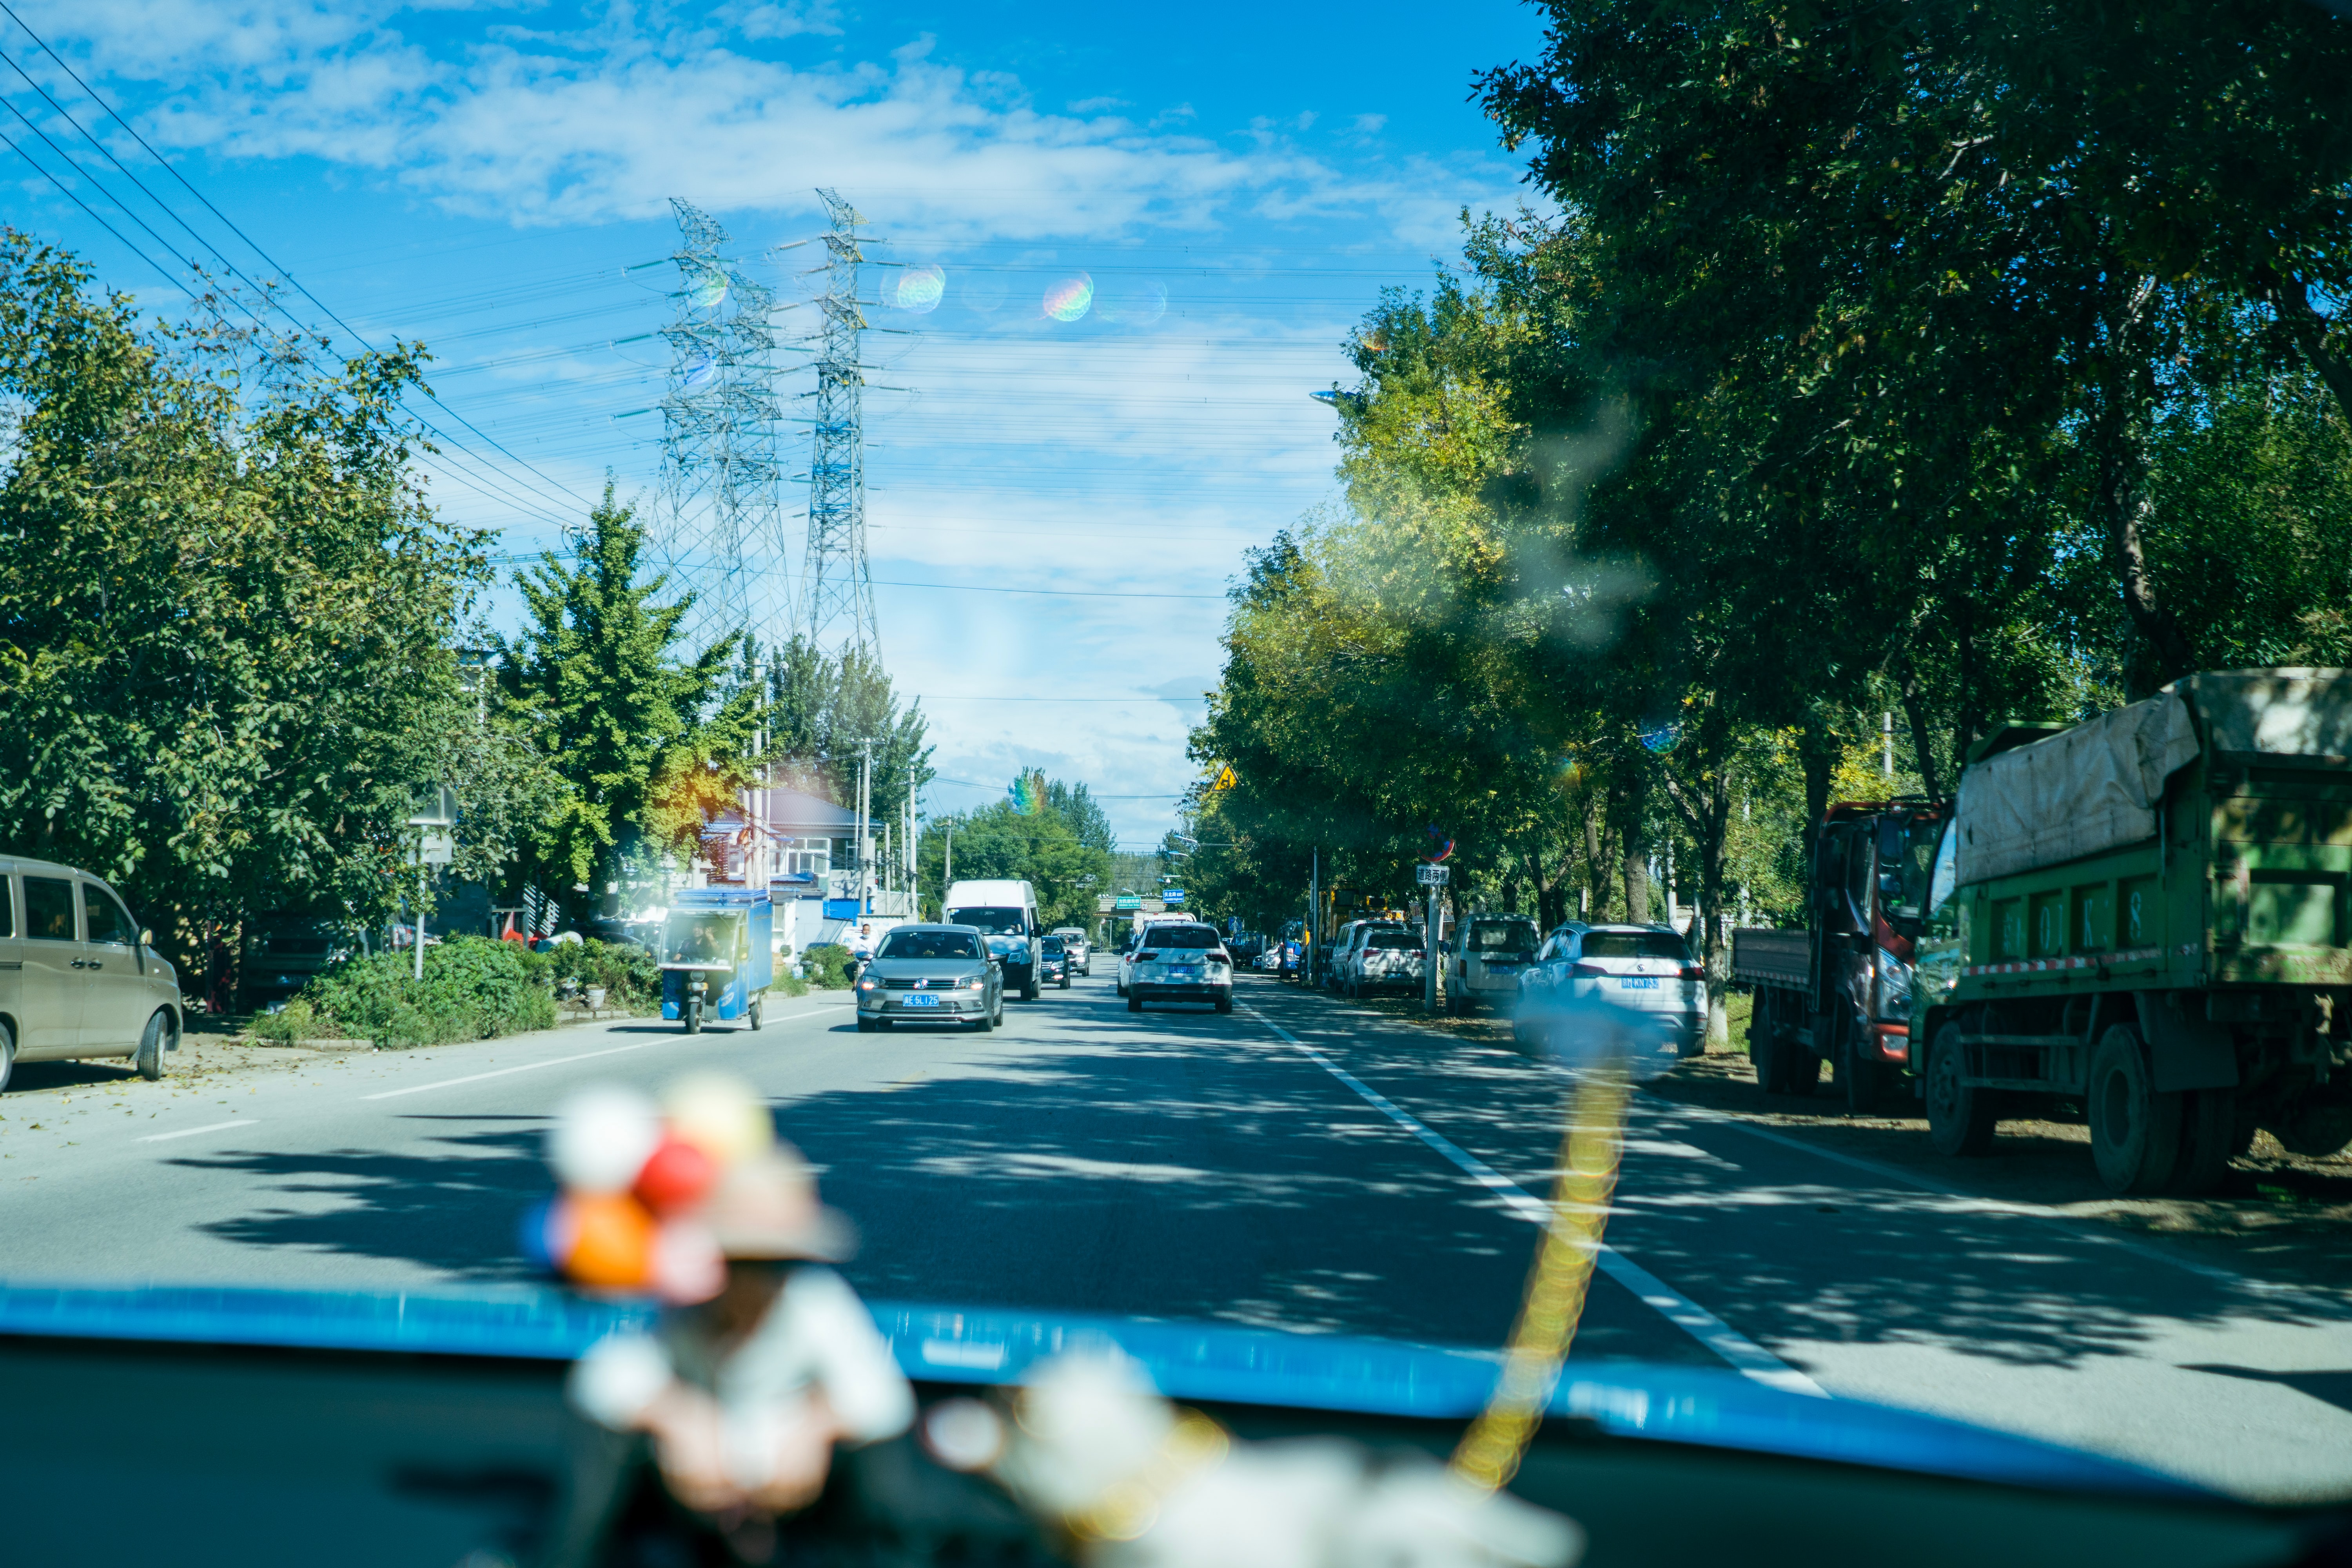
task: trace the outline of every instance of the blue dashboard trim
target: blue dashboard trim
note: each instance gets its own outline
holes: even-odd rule
[[[1498,1366],[1492,1352],[1342,1336],[1299,1334],[1207,1323],[879,1302],[871,1309],[909,1377],[937,1383],[994,1384],[1017,1383],[1033,1363],[1068,1349],[1114,1349],[1137,1362],[1171,1398],[1436,1419],[1463,1419],[1482,1406]],[[103,1288],[0,1284],[0,1335],[567,1360],[614,1331],[651,1324],[656,1309],[643,1300],[594,1299],[550,1289],[357,1292],[181,1286]],[[1553,1414],[1583,1418],[1609,1435],[2059,1490],[2211,1500],[2215,1494],[2137,1467],[1953,1421],[1860,1402],[1790,1394],[1727,1372],[1634,1363],[1571,1363],[1550,1401]]]

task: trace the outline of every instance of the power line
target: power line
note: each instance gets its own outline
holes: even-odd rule
[[[363,334],[360,333],[322,301],[286,268],[281,266],[263,248],[214,205],[167,160],[163,157],[137,131],[114,110],[110,103],[77,73],[46,41],[39,34],[30,27],[5,0],[0,0],[0,13],[4,13],[22,29],[46,55],[49,57],[90,99],[142,148],[210,213],[241,240],[274,271],[280,275],[290,285],[363,347],[373,351],[373,346]],[[582,505],[587,504],[584,499],[509,451],[456,411],[446,405],[427,388],[420,386],[422,394],[456,421],[499,452]],[[217,247],[202,238],[192,226],[173,214],[174,221],[212,252],[231,273],[259,291],[258,287],[238,271],[235,265]],[[160,208],[169,212],[170,208],[133,174],[125,169],[124,174],[137,188]],[[59,107],[58,112],[62,114],[96,146],[96,138],[69,113]],[[434,428],[430,421],[420,418],[420,423],[454,447],[462,445],[446,433]],[[292,313],[268,298],[265,291],[265,300],[272,305],[299,328],[302,324],[293,317]],[[108,157],[120,169],[123,166],[108,153]],[[56,108],[55,101],[44,91],[43,96]],[[117,205],[123,205],[127,214],[130,209],[117,199]],[[148,227],[142,220],[137,220],[134,214],[134,221],[140,221],[142,228]],[[23,74],[21,67],[17,67],[19,74]]]

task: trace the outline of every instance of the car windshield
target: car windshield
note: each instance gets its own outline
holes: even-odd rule
[[[1027,914],[1023,909],[1004,907],[977,907],[949,910],[947,917],[950,923],[971,926],[991,933],[1025,933],[1028,929]]]
[[[980,956],[979,939],[968,932],[901,928],[887,934],[875,953],[877,959],[900,960],[940,960],[976,959]]]
[[[11,1560],[663,1563],[1514,1563],[1774,1556],[1880,1561],[2048,1552],[2316,1568],[2352,1544],[2352,0],[2105,4],[1555,0],[1472,5],[1095,6],[8,0],[12,121],[0,258],[0,1382]],[[908,1506],[889,1542],[849,1539],[908,1486],[1031,1523],[1017,1537]],[[1048,1352],[1118,1347],[1120,1370],[1037,1391]],[[411,1405],[339,1380],[381,1353]],[[17,1508],[72,1500],[78,1533],[22,1527]],[[217,1491],[234,1449],[284,1496]],[[2278,1530],[2260,1550],[2217,1545],[2222,1514]],[[570,1367],[644,1328],[618,1377]],[[1520,1531],[1538,1491],[1583,1535]],[[99,1456],[69,1486],[52,1443]]]
[[[732,964],[745,946],[746,917],[735,912],[675,910],[667,917],[663,928],[661,955],[664,963]]]
[[[1682,939],[1670,932],[1592,931],[1585,933],[1579,947],[1579,957],[1589,959],[1660,959],[1688,962],[1688,952]]]

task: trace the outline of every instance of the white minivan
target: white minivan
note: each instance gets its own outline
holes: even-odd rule
[[[1032,884],[1025,880],[1003,879],[959,880],[949,887],[942,910],[945,923],[975,927],[989,938],[990,954],[1003,966],[1004,992],[1018,993],[1024,1001],[1037,1001],[1041,993],[1036,957],[1043,929]]]
[[[149,935],[135,923],[120,898],[101,879],[65,866],[28,859],[0,859],[0,1087],[4,1089],[16,1061],[125,1057],[150,1080],[163,1077],[164,1053],[175,1049],[183,1022],[176,973],[148,946]]]

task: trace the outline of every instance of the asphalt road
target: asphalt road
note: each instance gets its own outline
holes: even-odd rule
[[[548,1186],[537,1152],[552,1104],[580,1083],[608,1079],[652,1089],[688,1068],[726,1067],[758,1085],[866,1239],[849,1274],[873,1298],[1188,1318],[1460,1344],[1499,1342],[1517,1305],[1568,1086],[1546,1066],[1254,978],[1238,1011],[1125,1010],[1100,963],[1095,978],[1008,1008],[1007,1027],[989,1037],[909,1029],[858,1036],[845,1004],[823,994],[778,1005],[761,1033],[628,1021],[436,1050],[337,1056],[289,1053],[271,1069],[145,1083],[107,1066],[25,1073],[0,1102],[0,1273],[16,1281],[235,1282],[357,1289],[522,1282],[514,1221]],[[2352,1497],[2352,1303],[2338,1293],[2267,1286],[2166,1247],[1955,1192],[1723,1113],[1637,1098],[1604,1260],[1573,1353],[1733,1367],[1772,1383],[1938,1412],[2119,1456],[2254,1498]]]

